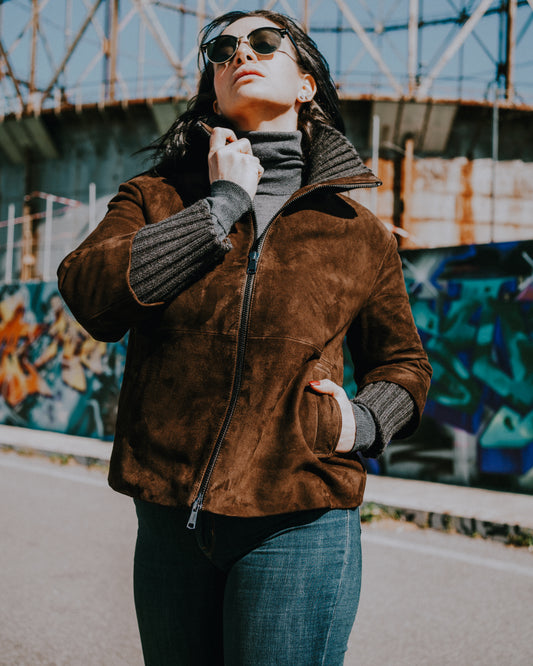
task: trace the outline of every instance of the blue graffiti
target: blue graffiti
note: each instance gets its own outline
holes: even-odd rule
[[[406,251],[402,253],[405,281],[410,296],[413,314],[434,371],[426,412],[432,419],[476,435],[478,441],[478,468],[481,472],[523,474],[533,467],[533,334],[532,326],[533,296],[533,241],[463,247]]]

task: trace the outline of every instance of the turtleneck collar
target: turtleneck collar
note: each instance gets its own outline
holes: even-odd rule
[[[301,144],[302,134],[297,130],[290,132],[274,132],[262,131],[242,132],[238,133],[239,138],[246,137],[251,143],[253,153],[260,161],[265,171],[258,186],[257,194],[291,194],[301,187],[302,181],[303,161]]]

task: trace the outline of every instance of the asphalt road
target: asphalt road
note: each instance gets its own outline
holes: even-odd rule
[[[54,464],[46,460],[1,453],[0,458],[0,665],[7,666],[143,666],[135,619],[131,587],[132,559],[136,527],[132,501],[109,490],[102,471]],[[374,523],[364,529],[364,580],[360,608],[350,642],[345,666],[439,666],[443,665],[526,666],[533,665],[533,554],[524,549],[513,549],[494,542],[441,533],[391,521]]]

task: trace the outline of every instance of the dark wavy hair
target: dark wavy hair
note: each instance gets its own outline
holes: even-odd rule
[[[200,44],[205,43],[216,31],[220,32],[229,25],[244,17],[257,16],[262,17],[289,31],[297,47],[297,62],[301,70],[312,75],[317,85],[316,95],[311,102],[303,103],[299,111],[298,126],[303,136],[302,147],[305,155],[310,145],[315,127],[319,125],[332,126],[344,134],[345,130],[339,107],[339,100],[336,88],[331,76],[328,64],[318,49],[315,43],[295,21],[282,14],[267,10],[255,10],[253,11],[230,11],[216,18],[203,28],[200,34]],[[214,115],[213,104],[216,99],[213,80],[213,65],[209,61],[201,74],[197,94],[189,101],[186,111],[178,117],[166,133],[147,147],[155,163],[171,165],[183,159],[198,133],[197,121],[201,120],[211,125],[225,126],[234,129],[228,121],[219,116]],[[200,66],[201,61],[199,53],[198,60]]]

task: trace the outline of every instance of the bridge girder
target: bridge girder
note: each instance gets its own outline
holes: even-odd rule
[[[370,96],[397,99],[497,99],[499,104],[533,104],[533,66],[530,59],[533,31],[533,0],[449,0],[439,3],[425,3],[421,0],[382,0],[376,4],[365,0],[269,0],[257,5],[292,15],[306,27],[330,63],[341,96],[351,98]],[[188,98],[194,93],[198,75],[196,34],[207,21],[224,11],[248,8],[237,0],[181,0],[28,0],[17,3],[5,0],[0,5],[0,115],[38,113],[44,108],[97,102],[103,104],[140,98],[148,99],[164,97]]]

